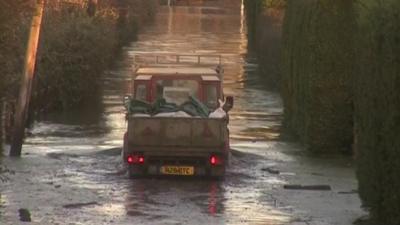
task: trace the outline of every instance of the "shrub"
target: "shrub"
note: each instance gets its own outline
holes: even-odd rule
[[[282,92],[284,103],[284,123],[285,127],[299,137],[306,147],[313,151],[321,152],[342,150],[348,152],[352,142],[352,127],[351,76],[354,72],[354,32],[356,28],[356,19],[352,0],[299,0],[297,1],[288,1],[284,25],[284,34],[282,76]]]
[[[360,22],[361,28],[360,39],[360,70],[355,79],[355,118],[356,130],[355,134],[358,166],[357,173],[360,195],[365,206],[371,209],[371,214],[380,224],[395,225],[400,224],[400,150],[400,32],[400,2],[393,0],[383,1],[371,0],[360,6]]]
[[[154,13],[155,1],[135,0],[133,1],[118,1],[124,6],[117,5],[112,1],[101,1],[94,17],[88,16],[84,8],[76,7],[60,7],[48,8],[44,22],[37,71],[38,78],[36,90],[37,104],[43,110],[59,110],[76,108],[88,103],[98,101],[100,87],[99,83],[101,74],[112,63],[115,56],[124,45],[135,39],[140,22],[148,20]],[[40,101],[44,96],[52,96],[44,101]]]
[[[23,59],[25,44],[26,42],[24,37],[27,32],[26,26],[29,21],[23,18],[30,16],[29,15],[31,11],[30,5],[23,0],[7,1],[9,0],[0,0],[0,157],[1,155],[3,131],[2,111],[3,101],[10,98],[18,88],[18,82],[22,71],[21,66],[23,63]]]
[[[24,50],[26,43],[27,26],[30,21],[25,19],[31,11],[30,7],[22,0],[11,1],[5,0],[0,0],[0,99],[4,97],[18,85],[20,74],[22,72],[21,67],[24,57]]]
[[[40,100],[44,96],[53,96],[50,98],[46,98],[46,101],[40,102],[41,108],[56,110],[67,109],[78,107],[91,100],[98,94],[99,88],[99,78],[103,70],[109,65],[114,54],[117,43],[117,39],[114,25],[115,19],[112,15],[106,14],[101,14],[94,17],[89,17],[84,13],[77,11],[54,11],[48,10],[44,23],[42,32],[40,54],[38,62],[37,73],[38,85],[36,90]]]
[[[101,74],[112,62],[121,47],[135,38],[139,26],[143,23],[150,20],[156,9],[156,0],[124,0],[118,1],[100,0],[96,15],[92,17],[88,16],[85,7],[87,1],[83,0],[72,4],[61,1],[47,1],[43,22],[36,68],[35,85],[33,90],[35,109],[51,111],[78,108],[85,104],[98,101],[99,83]],[[32,1],[22,0],[0,0],[0,103],[4,96],[15,100],[18,95],[19,86],[23,65],[29,26],[31,21]],[[117,4],[125,4],[126,13],[123,18],[123,23],[120,23],[122,18],[120,13],[122,8]]]

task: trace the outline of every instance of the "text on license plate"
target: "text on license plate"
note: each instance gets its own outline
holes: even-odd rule
[[[184,175],[188,176],[190,175],[194,175],[194,167],[182,166],[162,166],[161,168],[161,172],[162,174],[173,175]]]

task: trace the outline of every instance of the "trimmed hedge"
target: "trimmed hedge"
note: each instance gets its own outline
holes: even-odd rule
[[[248,30],[247,37],[248,35],[249,48],[256,53],[259,66],[259,73],[264,84],[271,90],[279,90],[281,78],[280,70],[282,39],[282,26],[286,1],[287,0],[245,0],[247,22]]]
[[[109,66],[115,53],[117,45],[117,33],[114,25],[116,18],[107,14],[98,14],[92,18],[87,15],[86,12],[78,10],[62,10],[60,11],[48,9],[44,20],[37,67],[37,75],[36,101],[38,108],[49,110],[61,110],[79,107],[98,96],[99,90],[99,78],[103,70]],[[48,99],[44,96],[52,96]]]
[[[283,95],[285,107],[285,125],[296,133],[309,148],[316,151],[331,149],[350,148],[352,139],[352,129],[354,133],[354,147],[357,160],[357,173],[360,195],[364,205],[370,209],[374,224],[400,225],[400,219],[400,88],[400,2],[395,0],[382,1],[372,0],[356,2],[345,0],[299,0],[289,2],[286,13],[284,36],[283,69]]]
[[[66,4],[57,1],[48,2],[45,12],[38,55],[34,93],[35,97],[34,104],[41,110],[60,110],[80,107],[90,101],[97,101],[94,97],[99,95],[92,90],[99,90],[99,77],[103,70],[109,67],[119,50],[131,40],[135,39],[139,25],[151,20],[155,13],[156,7],[156,0],[143,0],[119,1],[101,0],[95,17],[89,17],[83,3],[74,5]],[[22,73],[22,68],[31,15],[29,15],[32,6],[25,0],[10,1],[6,0],[0,0],[0,74],[0,99],[5,96],[16,99],[18,95],[19,79]],[[120,16],[120,3],[124,6],[124,17]]]
[[[18,0],[12,1],[4,0],[0,0],[0,107],[3,106],[3,100],[12,98],[16,92],[17,87],[21,73],[22,73],[21,66],[23,64],[24,52],[26,41],[27,30],[25,25],[29,22],[26,18],[30,16],[31,10],[30,5],[24,0]],[[3,113],[1,108],[0,111],[0,155],[1,157],[2,143],[2,126],[3,126],[1,118]]]
[[[369,208],[377,224],[394,225],[400,225],[400,2],[396,0],[387,0],[383,1],[369,0],[360,5],[360,23],[361,27],[359,55],[362,56],[360,60],[360,71],[355,78],[355,137],[358,166],[357,173],[360,195],[365,206]]]
[[[96,15],[91,17],[87,14],[84,0],[69,4],[63,1],[47,1],[43,23],[37,61],[33,103],[35,110],[46,111],[62,110],[80,107],[100,100],[98,93],[101,73],[111,65],[123,46],[135,39],[138,27],[147,22],[151,21],[156,9],[157,0],[124,0],[118,1],[100,0]],[[23,66],[29,27],[31,21],[32,1],[20,0],[0,0],[0,101],[5,97],[14,101],[18,97],[19,83]]]
[[[352,114],[351,77],[355,71],[355,65],[354,30],[356,30],[356,21],[353,0],[297,0],[288,2],[285,16],[283,36],[282,94],[284,102],[284,127],[294,133],[305,145],[309,149],[316,152],[341,151],[349,152],[352,141],[352,130],[353,125]]]
[[[374,224],[400,225],[400,21],[400,0],[365,0],[361,1],[349,0],[294,0],[287,3],[283,35],[282,93],[284,101],[285,115],[284,123],[287,129],[294,132],[309,149],[318,152],[344,150],[348,152],[353,144],[357,162],[357,176],[359,180],[359,190],[364,206],[370,209]],[[249,13],[259,13],[254,7]],[[254,27],[249,30],[255,33],[259,32]],[[251,26],[255,18],[249,20]],[[254,1],[253,6],[261,2]]]
[[[149,21],[154,14],[156,7],[154,6],[155,0],[149,0],[119,1],[117,5],[114,1],[100,1],[95,17],[91,17],[87,14],[85,8],[75,7],[48,7],[45,15],[37,68],[36,107],[42,110],[61,110],[81,107],[89,102],[95,103],[99,101],[100,81],[101,72],[110,66],[113,60],[123,46],[135,39],[139,24]],[[53,96],[50,98],[43,98],[46,96]]]
[[[259,16],[263,11],[265,8],[266,4],[266,0],[245,0],[244,3],[246,14],[246,20],[247,24],[249,45],[254,47],[254,43],[256,42],[257,34],[257,21],[259,17]]]
[[[27,35],[27,31],[26,26],[30,21],[25,18],[30,16],[31,10],[30,6],[26,4],[26,1],[22,0],[9,1],[7,0],[0,0],[0,99],[8,96],[12,93],[15,86],[19,81],[19,78],[22,71],[21,66],[23,63],[25,51],[24,50],[26,45]]]

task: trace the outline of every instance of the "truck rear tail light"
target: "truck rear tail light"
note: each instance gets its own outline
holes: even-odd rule
[[[127,160],[126,158],[128,164],[144,164],[145,160],[144,156],[140,155],[131,155],[127,156]]]
[[[222,158],[216,155],[211,155],[209,160],[211,165],[214,166],[223,164],[222,163]]]
[[[138,161],[138,162],[142,164],[143,162],[144,164],[144,157],[143,156],[139,156]]]
[[[127,161],[130,165],[131,164],[134,162],[133,156],[129,156],[127,157]]]

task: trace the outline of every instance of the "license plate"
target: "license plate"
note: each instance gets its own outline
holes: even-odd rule
[[[184,166],[162,166],[160,170],[162,174],[171,175],[178,175],[189,176],[194,175],[194,167]]]

